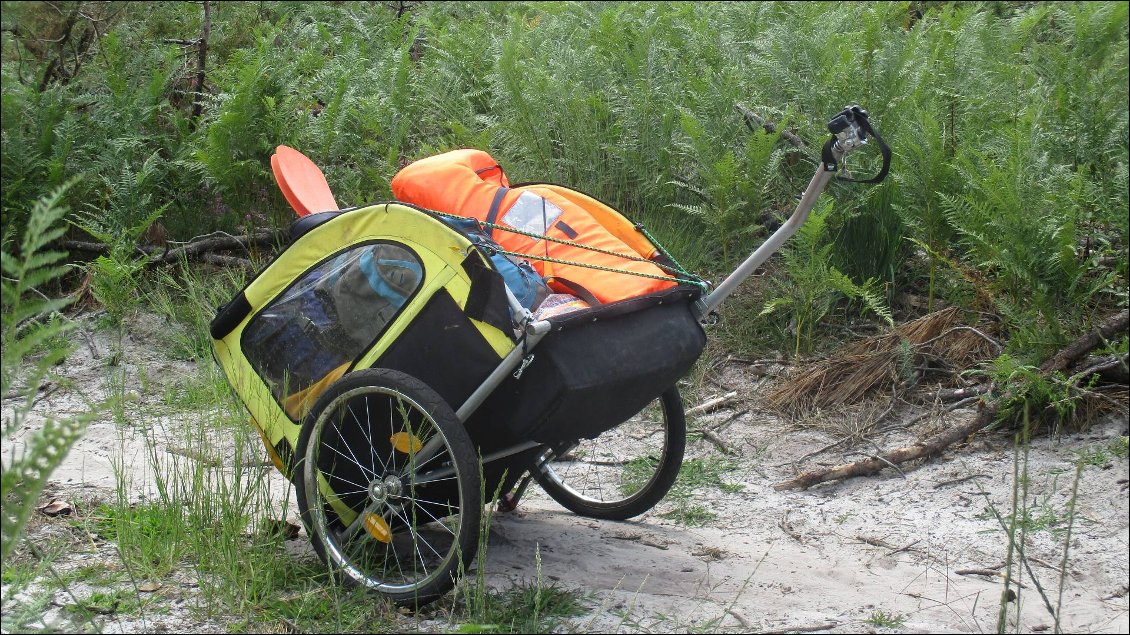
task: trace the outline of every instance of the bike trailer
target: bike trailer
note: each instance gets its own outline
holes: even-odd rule
[[[299,152],[280,147],[271,164],[284,195],[298,214],[288,245],[223,308],[211,324],[216,359],[250,412],[276,466],[294,482],[299,513],[315,549],[337,579],[363,585],[402,605],[421,605],[449,589],[477,552],[484,492],[511,509],[532,479],[565,508],[589,517],[624,521],[652,509],[676,482],[686,446],[686,419],[676,384],[705,348],[704,320],[803,224],[820,193],[840,169],[842,157],[876,139],[884,162],[873,183],[887,176],[891,153],[860,107],[850,105],[830,121],[820,163],[791,217],[710,293],[646,235],[612,208],[569,188],[545,184],[510,185],[488,154],[468,149],[416,162],[397,175],[393,188],[404,201],[341,210],[318,167]]]
[[[216,358],[251,415],[280,471],[292,476],[302,427],[320,395],[349,372],[370,367],[404,372],[432,388],[454,410],[459,408],[508,354],[526,344],[507,298],[505,283],[489,250],[462,224],[404,203],[384,203],[351,210],[313,214],[299,219],[292,228],[292,241],[236,297],[220,309],[211,326]],[[507,377],[463,424],[481,452],[523,441],[549,442],[595,436],[625,420],[677,381],[699,357],[706,338],[689,305],[699,294],[698,286],[677,285],[633,299],[549,318],[553,329],[525,359],[521,371]],[[387,449],[392,440],[366,439]]]

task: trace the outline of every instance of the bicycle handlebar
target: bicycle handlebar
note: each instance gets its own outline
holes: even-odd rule
[[[867,111],[857,105],[847,107],[828,122],[827,127],[833,137],[826,142],[822,150],[822,162],[825,171],[834,172],[839,168],[839,160],[846,154],[867,144],[869,136],[877,141],[883,160],[882,168],[876,176],[869,179],[856,179],[838,175],[839,180],[862,183],[880,183],[888,175],[891,162],[891,152],[889,147],[871,124]]]

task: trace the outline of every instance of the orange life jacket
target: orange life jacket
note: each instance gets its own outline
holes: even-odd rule
[[[595,200],[558,186],[532,185],[511,189],[502,169],[490,155],[480,150],[462,149],[426,158],[408,165],[396,174],[391,182],[393,194],[399,200],[432,210],[474,218],[535,234],[561,239],[636,258],[653,258],[657,250],[624,217]],[[602,304],[670,288],[676,284],[655,264],[520,234],[502,228],[493,230],[493,238],[506,250],[538,257],[577,262],[618,270],[610,271],[534,259],[529,261],[557,292],[578,294],[577,287],[587,290]],[[624,274],[619,270],[662,277],[653,278]]]

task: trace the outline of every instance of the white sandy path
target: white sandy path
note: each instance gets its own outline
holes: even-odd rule
[[[879,613],[902,618],[901,632],[995,632],[1002,584],[999,579],[955,574],[956,569],[985,569],[1004,563],[1007,540],[995,521],[985,514],[986,498],[1004,513],[1011,507],[1013,456],[1006,436],[986,435],[902,476],[894,472],[817,487],[807,492],[776,492],[771,485],[793,474],[787,467],[771,467],[828,444],[831,438],[816,432],[791,430],[775,419],[744,415],[726,428],[726,440],[743,458],[725,480],[743,485],[741,493],[725,493],[711,486],[698,491],[695,502],[718,516],[704,528],[687,528],[662,517],[669,502],[630,522],[595,521],[567,513],[533,486],[517,512],[495,515],[485,566],[492,586],[536,577],[536,552],[540,553],[542,579],[587,594],[595,610],[571,622],[571,628],[589,631],[777,630],[831,624],[830,630],[849,633],[875,628],[865,621]],[[195,376],[192,364],[154,359],[153,332],[163,326],[142,320],[125,339],[126,383],[128,426],[104,418],[94,422],[51,479],[53,489],[88,488],[105,496],[116,488],[115,461],[129,480],[128,494],[134,501],[155,495],[152,465],[193,462],[191,448],[178,447],[198,420],[161,403],[165,388]],[[1079,489],[1063,610],[1065,632],[1129,632],[1127,596],[1130,526],[1126,492],[1127,458],[1086,467]],[[1048,510],[1064,520],[1077,451],[1104,446],[1127,431],[1124,417],[1115,416],[1084,434],[1034,440],[1030,458],[1031,498],[1038,514]],[[110,343],[96,333],[93,348],[81,344],[58,373],[74,383],[43,397],[15,440],[2,449],[6,461],[49,412],[57,417],[80,412],[112,389],[106,361]],[[1028,552],[1037,575],[1055,604],[1063,536],[1044,530],[1030,534]],[[1026,575],[1021,596],[1020,631],[1029,632],[1053,623]],[[212,431],[216,452],[202,459],[219,466],[230,465],[234,450],[229,431]],[[289,520],[296,522],[292,493],[280,475],[266,471],[278,510],[289,496]],[[713,455],[715,447],[698,442],[688,448],[688,457]],[[883,447],[911,441],[906,434],[877,441]],[[985,476],[953,484],[945,482],[975,474]],[[752,391],[753,379],[734,378]],[[6,418],[14,405],[9,399],[3,403]]]

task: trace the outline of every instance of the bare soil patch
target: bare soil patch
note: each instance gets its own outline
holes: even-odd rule
[[[713,439],[692,435],[686,457],[715,467],[719,482],[701,484],[630,522],[597,521],[570,514],[533,486],[515,512],[493,514],[488,547],[478,561],[493,588],[540,579],[584,595],[588,614],[565,622],[563,629],[580,632],[658,632],[703,630],[725,632],[996,632],[1008,538],[989,508],[1007,516],[1012,508],[1014,457],[1010,433],[983,432],[931,462],[801,491],[775,491],[772,485],[797,475],[795,461],[837,440],[833,426],[801,428],[765,414],[756,401],[769,381],[740,364],[721,370],[739,395],[720,409],[688,419],[691,430],[717,424]],[[1128,432],[1124,415],[1114,415],[1082,433],[1033,439],[1028,457],[1030,513],[1025,551],[1038,583],[1054,607],[1058,598],[1075,468],[1081,456],[1085,464],[1077,490],[1062,596],[1064,632],[1129,632],[1130,528],[1127,457],[1113,452]],[[115,391],[125,395],[125,423],[106,414],[93,423],[54,476],[42,501],[74,501],[77,514],[114,495],[119,470],[129,475],[133,500],[151,498],[154,447],[161,461],[201,461],[209,469],[224,469],[226,445],[217,437],[213,456],[194,456],[177,445],[177,430],[194,425],[193,413],[177,406],[177,392],[195,380],[195,365],[161,358],[155,339],[166,326],[148,317],[132,322],[117,363],[126,369],[116,380],[109,366],[112,340],[97,330],[77,347],[38,402],[21,435],[26,435],[47,417],[80,412]],[[222,617],[202,618],[192,580],[175,576],[149,592],[130,592],[142,605],[95,616],[97,627],[110,632],[210,632],[229,628]],[[55,561],[58,572],[98,562],[111,571],[122,564],[112,544],[85,536],[64,515],[52,518],[36,511],[28,535],[37,545],[65,535],[72,547]],[[5,616],[30,607],[42,613],[37,626],[65,630],[90,629],[66,608],[101,590],[96,583],[48,593],[45,572],[41,582],[10,599],[5,589]],[[894,429],[869,442],[835,449],[807,461],[804,467],[848,461],[915,440],[922,429]],[[1049,632],[1054,622],[1035,583],[1025,571],[1018,599],[1019,623],[1007,627],[1025,632]],[[284,479],[265,464],[257,469],[270,471],[281,519],[298,524],[291,499],[287,518],[280,513],[291,493]],[[402,616],[404,629],[445,630],[456,627],[442,620]],[[958,409],[923,425],[934,429],[974,415]],[[302,557],[314,557],[303,533],[285,545]],[[19,448],[20,437],[4,447],[4,456]],[[4,401],[5,418],[14,404]],[[24,548],[16,557],[32,558]]]

